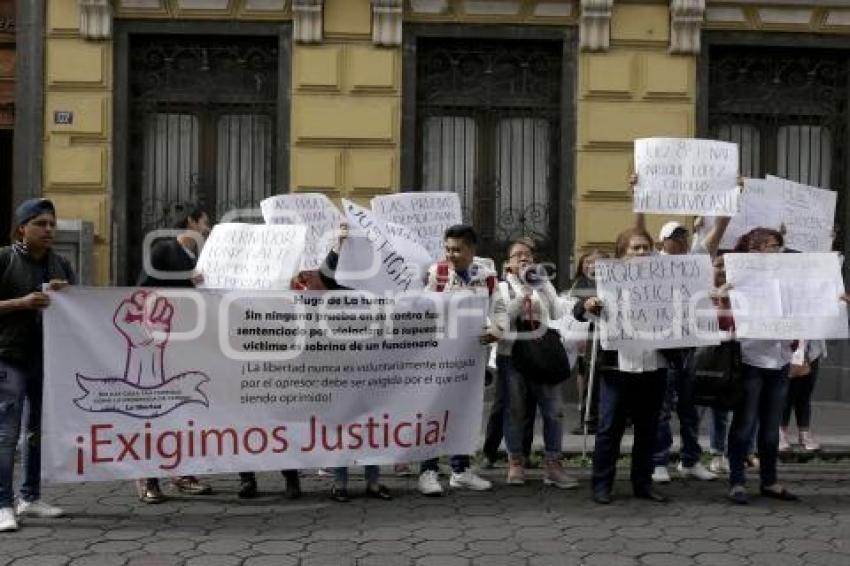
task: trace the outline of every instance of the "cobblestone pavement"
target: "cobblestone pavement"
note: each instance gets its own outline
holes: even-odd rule
[[[216,494],[198,497],[176,497],[159,506],[137,503],[130,482],[96,483],[47,487],[44,498],[65,507],[69,517],[53,520],[27,519],[18,533],[0,534],[0,565],[30,566],[75,565],[321,566],[578,565],[762,565],[777,566],[807,564],[844,566],[850,563],[850,463],[783,465],[779,477],[804,500],[794,504],[755,499],[749,506],[735,506],[724,502],[725,484],[676,481],[665,489],[675,500],[664,506],[630,499],[625,470],[620,470],[615,502],[605,507],[588,500],[587,469],[576,470],[583,483],[579,490],[568,492],[540,486],[538,471],[525,487],[504,486],[504,468],[484,473],[497,482],[493,493],[454,492],[442,498],[428,499],[416,494],[414,478],[385,477],[397,497],[389,503],[358,497],[346,505],[327,499],[329,480],[308,475],[304,480],[305,497],[295,502],[282,499],[283,480],[276,474],[260,474],[261,497],[248,503],[236,499],[237,478],[230,476],[211,477]],[[362,477],[354,476],[351,484],[353,496],[362,495]]]

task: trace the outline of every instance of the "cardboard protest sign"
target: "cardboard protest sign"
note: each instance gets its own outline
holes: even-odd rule
[[[737,213],[739,191],[737,187],[738,159],[738,146],[733,143],[699,139],[659,138],[635,139],[634,148],[634,162],[638,180],[634,190],[634,212],[673,214],[691,214],[707,216],[731,216]]]
[[[603,300],[600,340],[604,349],[638,346],[645,348],[673,348],[717,344],[720,340],[719,328],[716,313],[710,302],[710,293],[713,288],[713,270],[710,257],[706,254],[688,255],[660,255],[627,259],[596,259],[595,270],[598,296]]]
[[[343,243],[335,276],[337,282],[344,286],[376,293],[409,291],[423,288],[427,264],[423,266],[422,262],[427,260],[425,249],[400,235],[392,236],[384,223],[369,210],[343,198],[343,206],[349,225],[350,235]]]
[[[226,289],[252,289],[289,290],[292,277],[299,271],[307,229],[305,225],[262,225],[231,223],[215,225],[198,258],[197,269],[203,276],[202,287]]]
[[[301,270],[319,269],[334,243],[338,228],[343,217],[335,205],[322,193],[299,193],[273,196],[260,202],[265,224],[280,224],[284,225],[301,224],[307,227],[304,253],[302,257]]]
[[[730,294],[737,335],[742,338],[775,339],[824,339],[848,337],[847,307],[838,298],[844,291],[840,259],[836,253],[766,253],[728,254],[724,255],[727,280],[731,287]]]
[[[744,189],[739,198],[740,210],[736,215],[732,216],[720,242],[720,249],[727,250],[733,249],[742,235],[757,227],[764,227],[778,230],[782,227],[785,210],[783,193],[775,186],[763,179],[748,179],[744,180]],[[699,233],[701,237],[705,237],[716,221],[714,217],[704,217],[702,226]]]
[[[771,189],[782,194],[784,207],[783,214],[783,221],[786,231],[784,235],[786,248],[804,252],[827,252],[832,250],[834,223],[837,194],[833,191],[813,187],[769,175],[766,180]]]
[[[461,205],[458,195],[453,192],[411,192],[373,197],[371,203],[372,209],[376,216],[386,222],[391,222],[408,227],[417,235],[420,241],[431,255],[432,261],[443,258],[443,241],[445,230],[450,226],[462,223]]]

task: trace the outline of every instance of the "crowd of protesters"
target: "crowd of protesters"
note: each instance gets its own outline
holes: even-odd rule
[[[708,232],[689,243],[689,228],[675,221],[664,224],[655,243],[641,214],[615,238],[614,257],[624,259],[660,254],[702,253],[713,256],[715,292],[713,300],[721,330],[740,358],[728,358],[739,375],[739,398],[730,412],[719,406],[711,409],[710,466],[704,467],[698,436],[700,412],[694,393],[696,349],[627,348],[603,352],[591,339],[580,347],[576,368],[582,421],[574,433],[596,434],[590,490],[594,502],[610,503],[622,438],[629,425],[634,431],[630,476],[633,496],[662,504],[669,499],[656,486],[670,481],[671,412],[678,414],[682,447],[677,474],[709,482],[728,472],[728,497],[733,503],[747,504],[746,467],[758,468],[761,496],[785,500],[797,499],[777,479],[777,452],[789,448],[789,420],[794,413],[801,446],[808,451],[820,448],[811,433],[811,397],[825,345],[819,341],[737,339],[725,279],[722,250],[717,249],[729,219],[718,219]],[[509,486],[526,484],[536,413],[542,417],[544,449],[543,483],[568,490],[579,485],[563,466],[564,401],[570,364],[558,369],[564,378],[546,383],[522,368],[516,346],[523,333],[547,333],[552,322],[566,315],[590,323],[589,337],[606,305],[596,291],[594,263],[608,254],[593,250],[580,258],[572,285],[560,297],[547,273],[540,270],[535,240],[523,237],[509,243],[499,275],[475,255],[478,238],[472,226],[456,225],[445,231],[443,258],[428,269],[425,290],[448,293],[478,287],[490,296],[490,316],[479,342],[493,349],[496,375],[493,383],[495,398],[488,420],[482,468],[493,468],[503,438],[508,460],[505,482]],[[32,199],[20,204],[15,213],[11,246],[0,249],[0,531],[16,530],[21,516],[58,517],[64,511],[40,499],[40,427],[43,369],[41,312],[51,304],[48,292],[76,282],[70,264],[53,250],[57,211],[48,199]],[[156,279],[157,272],[192,272],[211,222],[205,210],[186,206],[175,224],[181,234],[158,242],[151,251],[154,274],[142,273],[137,285],[194,287],[203,274],[181,279]],[[294,290],[341,290],[333,276],[347,229],[341,225],[339,239],[320,270],[300,273],[292,283]],[[450,455],[449,488],[489,491],[493,483],[477,474],[470,454]],[[784,252],[783,233],[760,227],[742,236],[733,251],[741,253]],[[419,463],[418,490],[427,497],[444,494],[438,458]],[[388,488],[380,482],[379,466],[365,466],[366,496],[381,500],[393,499]],[[211,493],[211,485],[191,475],[170,478],[175,490],[192,496]],[[144,503],[159,503],[166,499],[156,477],[137,481],[137,497]],[[330,497],[341,504],[350,500],[348,468],[335,468]],[[254,498],[259,493],[254,473],[240,472],[239,498]],[[301,496],[298,470],[283,470],[288,497]],[[20,444],[23,479],[17,499],[13,487],[14,460]]]

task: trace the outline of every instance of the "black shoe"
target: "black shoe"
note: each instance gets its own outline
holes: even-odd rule
[[[251,499],[256,497],[258,493],[257,484],[255,480],[240,480],[240,488],[237,495],[239,499]]]
[[[389,490],[384,484],[379,484],[374,487],[367,487],[366,492],[367,497],[387,501],[394,499]]]
[[[643,499],[657,503],[667,503],[671,500],[669,497],[655,490],[650,488],[650,489],[638,491],[634,493],[634,496],[639,499]]]
[[[293,475],[286,475],[285,498],[292,500],[296,500],[301,498],[302,494],[299,477],[297,474]]]
[[[592,493],[592,499],[595,503],[600,504],[606,505],[612,503],[612,498],[610,492],[604,491],[598,491]]]
[[[350,501],[350,497],[346,488],[340,488],[333,485],[330,495],[331,499],[339,503],[346,503]]]

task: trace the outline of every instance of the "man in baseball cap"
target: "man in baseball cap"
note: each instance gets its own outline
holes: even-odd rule
[[[661,253],[667,255],[679,255],[688,253],[688,245],[689,231],[685,226],[676,221],[669,221],[663,225],[659,233],[658,240],[662,245]]]

